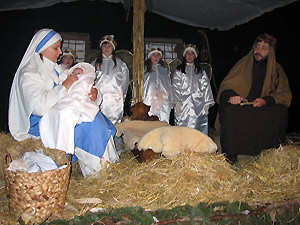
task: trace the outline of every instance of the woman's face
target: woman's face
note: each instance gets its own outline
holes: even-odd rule
[[[74,61],[74,59],[72,55],[65,55],[64,57],[63,55],[62,62],[63,64],[69,67],[73,65]]]
[[[108,42],[104,43],[101,47],[102,52],[105,56],[110,57],[108,56],[112,55],[113,49],[113,45],[111,43]]]
[[[42,50],[42,55],[53,62],[56,62],[58,58],[62,53],[60,48],[61,44],[61,41],[60,40],[54,43],[54,44],[47,48],[43,51]]]
[[[158,53],[156,52],[152,54],[151,53],[150,57],[152,64],[153,65],[157,65],[161,59],[161,55]]]
[[[56,62],[57,62],[58,57],[62,54],[61,47],[61,42],[60,40],[58,41],[46,49],[42,52],[42,55],[55,63]]]
[[[195,55],[193,51],[191,50],[187,50],[185,56],[187,64],[188,63],[193,63],[195,59]]]

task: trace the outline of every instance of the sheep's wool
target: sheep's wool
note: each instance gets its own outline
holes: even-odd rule
[[[137,146],[139,150],[152,149],[154,152],[159,153],[161,152],[164,156],[168,158],[173,157],[185,150],[188,150],[196,152],[205,153],[211,153],[217,151],[217,145],[213,142],[211,138],[199,131],[191,128],[175,126],[169,126],[167,127],[163,127],[157,128],[149,132],[142,137],[138,142]]]
[[[134,148],[136,143],[146,134],[150,131],[157,128],[162,127],[170,126],[168,123],[160,121],[143,121],[136,120],[132,121],[128,121],[117,124],[115,124],[115,126],[117,130],[116,136],[119,137],[122,135],[124,143],[131,149],[133,149]]]

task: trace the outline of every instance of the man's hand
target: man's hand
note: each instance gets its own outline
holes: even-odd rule
[[[253,101],[254,103],[253,107],[260,107],[264,105],[266,105],[266,101],[262,98],[257,98]]]
[[[91,100],[95,102],[97,99],[98,94],[98,90],[96,88],[92,87],[89,94],[87,95],[89,96]]]
[[[248,100],[240,96],[233,96],[229,98],[228,102],[235,105],[238,104],[242,103],[240,102],[245,102],[246,101],[247,103]]]

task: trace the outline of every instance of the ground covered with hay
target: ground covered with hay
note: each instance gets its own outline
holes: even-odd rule
[[[110,164],[107,169],[100,172],[98,176],[84,179],[77,164],[73,164],[70,183],[65,208],[59,224],[68,224],[61,221],[71,220],[73,224],[89,224],[96,221],[100,224],[124,224],[134,224],[131,213],[141,220],[135,223],[146,224],[155,223],[155,219],[169,221],[163,224],[200,224],[223,219],[235,219],[242,221],[241,215],[252,213],[256,215],[260,212],[268,212],[268,217],[264,217],[263,222],[274,220],[278,212],[276,206],[287,206],[283,209],[292,212],[290,221],[299,221],[299,206],[298,199],[300,199],[300,148],[297,144],[291,143],[287,146],[263,151],[260,156],[255,157],[249,161],[232,166],[225,159],[223,155],[216,154],[200,156],[195,153],[187,151],[171,160],[161,157],[139,164],[130,152],[123,153],[118,163]],[[17,142],[8,134],[1,133],[0,138],[1,167],[5,161],[5,154],[10,153],[13,159],[20,158],[24,152],[42,148],[45,153],[61,164],[67,161],[65,156],[62,152],[43,148],[42,143],[38,140],[26,140],[22,142]],[[8,204],[2,170],[1,169],[0,210],[0,223],[7,224],[20,224],[9,219]],[[123,215],[122,211],[126,216],[116,219],[117,215]],[[251,218],[247,217],[250,225]],[[183,211],[189,214],[184,216]],[[84,219],[79,219],[84,215]]]

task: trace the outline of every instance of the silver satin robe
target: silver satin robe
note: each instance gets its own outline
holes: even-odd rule
[[[144,104],[151,106],[150,110],[148,114],[150,115],[154,115],[158,116],[160,121],[164,121],[169,123],[170,113],[172,107],[171,106],[172,99],[171,84],[170,72],[159,64],[151,67],[153,72],[146,72],[144,75],[144,91],[143,100]]]
[[[101,65],[101,69],[96,67],[96,76],[95,85],[102,94],[103,98],[102,102],[100,105],[100,109],[103,114],[114,124],[121,122],[121,119],[123,115],[124,103],[126,96],[129,84],[129,71],[126,64],[118,58],[116,58],[117,65],[118,66],[114,67],[114,61],[109,57],[103,57],[103,61]],[[94,65],[96,60],[91,64]]]
[[[208,135],[208,111],[209,107],[213,106],[215,102],[214,101],[209,78],[204,70],[198,74],[195,73],[195,68],[194,64],[186,64],[186,73],[182,73],[181,71],[177,70],[174,74],[172,82],[174,109],[175,107],[175,126],[184,126],[196,129]]]

